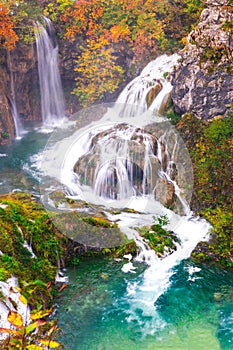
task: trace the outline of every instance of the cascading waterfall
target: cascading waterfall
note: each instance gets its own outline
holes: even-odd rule
[[[16,139],[20,139],[24,133],[24,129],[20,120],[17,108],[15,93],[14,80],[12,69],[12,65],[10,52],[8,50],[8,59],[10,70],[10,80],[11,92],[12,98],[9,98],[9,101],[11,109],[11,113],[14,121],[15,133],[15,137]]]
[[[42,121],[45,126],[55,126],[59,124],[64,120],[65,114],[65,105],[58,63],[58,45],[55,36],[55,34],[52,23],[48,18],[44,17],[45,27],[39,22],[36,22],[35,27],[38,64],[38,68],[40,85],[41,103]]]
[[[166,76],[173,68],[179,57],[175,55],[170,57],[162,56],[148,65],[143,71],[141,75],[128,85],[121,94],[114,107],[109,109],[99,121],[72,132],[71,136],[61,139],[56,143],[54,137],[45,152],[45,161],[41,169],[45,175],[49,175],[62,183],[70,193],[70,197],[92,203],[100,204],[106,208],[105,214],[109,220],[117,222],[119,228],[130,238],[134,238],[139,250],[137,260],[145,263],[148,267],[137,282],[128,282],[125,297],[128,301],[128,307],[127,318],[128,322],[136,322],[144,334],[153,334],[157,329],[165,326],[165,322],[161,320],[156,308],[156,301],[166,290],[170,285],[175,266],[183,259],[188,258],[198,242],[205,239],[210,226],[207,222],[193,218],[185,197],[181,194],[190,183],[187,170],[191,173],[191,162],[182,142],[178,139],[178,135],[168,122],[163,125],[164,119],[158,116],[161,103],[172,87]],[[169,222],[167,229],[173,231],[179,239],[175,251],[163,258],[158,257],[142,239],[134,228],[152,224],[154,216],[167,215]],[[160,195],[158,189],[166,183],[174,187],[174,194],[183,211],[182,217],[165,207],[157,200]],[[156,83],[160,87],[160,91],[155,96],[154,100],[148,106],[148,94]],[[126,206],[139,212],[123,212],[111,214],[111,208],[125,208]],[[123,266],[123,272],[134,272],[136,268],[131,261]],[[166,188],[162,187],[162,192],[166,192]]]
[[[118,127],[112,129],[112,131],[105,137],[101,138],[98,143],[100,154],[100,158],[95,171],[93,184],[95,193],[99,196],[115,199],[124,199],[138,194],[145,195],[151,192],[152,188],[152,184],[147,184],[147,180],[152,177],[152,167],[150,157],[153,157],[152,148],[152,141],[150,136],[135,127],[130,126],[128,127],[124,126],[119,129]]]
[[[149,109],[150,111],[159,112],[162,104],[167,95],[171,92],[172,88],[171,82],[165,78],[171,71],[172,73],[173,68],[180,56],[176,54],[170,56],[163,55],[152,61],[142,70],[141,74],[130,82],[124,89],[119,96],[116,102],[119,107],[119,118],[122,114],[134,117],[137,116],[136,110],[138,110],[139,115]],[[156,96],[153,101],[149,101],[149,97],[148,93],[151,91],[158,96]],[[138,105],[140,109],[137,108]]]

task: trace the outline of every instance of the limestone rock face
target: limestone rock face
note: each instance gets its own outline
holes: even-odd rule
[[[17,106],[18,113],[22,121],[29,121],[40,120],[41,116],[40,105],[40,99],[39,80],[37,68],[36,50],[34,45],[25,45],[19,44],[8,56],[7,61],[7,65],[10,78],[13,80],[15,99]],[[12,95],[13,94],[12,87],[13,86],[9,86],[8,93]]]
[[[10,107],[9,102],[7,98],[7,86],[9,81],[8,76],[8,74],[6,69],[7,68],[2,65],[0,65],[0,77],[1,75],[0,84],[0,144],[4,144],[8,143],[8,141],[14,137],[14,122],[10,111]]]
[[[14,50],[8,52],[5,50],[1,50],[1,55],[0,76],[1,76],[0,87],[0,144],[4,144],[10,142],[14,135],[15,134],[13,117],[11,112],[10,101],[14,100],[17,106],[17,109],[21,122],[29,121],[40,120],[40,98],[39,85],[35,55],[35,50],[33,45],[17,45]]]
[[[232,33],[233,7],[231,0],[206,0],[206,7],[202,12],[199,23],[196,28],[190,34],[187,39],[187,44],[184,50],[180,53],[182,57],[180,64],[174,73],[172,81],[173,86],[172,97],[175,112],[182,115],[187,112],[191,112],[199,116],[204,119],[210,119],[218,115],[224,116],[232,112],[233,90],[233,37]]]

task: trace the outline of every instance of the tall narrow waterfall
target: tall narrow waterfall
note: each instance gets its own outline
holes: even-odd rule
[[[60,121],[62,121],[65,115],[65,106],[61,80],[58,63],[58,45],[55,36],[55,34],[52,23],[49,19],[45,18],[45,28],[41,23],[37,22],[35,25],[37,53],[38,59],[38,67],[40,86],[41,99],[41,103],[42,121],[45,126],[51,126],[59,124]]]
[[[17,108],[17,106],[15,94],[14,77],[13,78],[12,64],[10,52],[8,50],[8,62],[10,70],[10,78],[11,94],[11,98],[9,98],[10,106],[11,108],[11,112],[14,122],[15,131],[15,135],[16,139],[20,139],[22,136],[24,132],[23,126],[20,120]]]

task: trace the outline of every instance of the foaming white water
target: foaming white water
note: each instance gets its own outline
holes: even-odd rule
[[[125,298],[128,300],[129,308],[127,312],[128,315],[126,319],[129,322],[135,321],[141,329],[143,336],[155,333],[166,325],[165,321],[161,319],[156,307],[156,302],[161,295],[171,286],[171,276],[175,273],[174,268],[181,260],[188,258],[199,241],[208,239],[208,233],[210,226],[205,220],[191,220],[184,216],[181,221],[179,218],[179,223],[174,230],[181,243],[176,243],[177,249],[172,254],[168,255],[163,258],[159,258],[154,251],[150,249],[141,237],[136,238],[136,242],[140,250],[136,260],[147,263],[148,267],[136,283],[128,282]],[[133,265],[130,270],[125,271],[123,266],[123,272],[132,272]]]
[[[139,252],[136,260],[145,263],[147,267],[144,273],[134,282],[129,282],[125,296],[129,304],[127,320],[138,324],[145,334],[152,334],[158,329],[165,326],[165,322],[159,317],[155,303],[171,284],[171,277],[174,273],[174,267],[182,260],[188,258],[198,242],[208,238],[207,234],[210,226],[207,222],[193,218],[188,203],[182,194],[186,184],[192,187],[192,175],[187,183],[182,183],[187,173],[183,171],[187,165],[191,169],[187,170],[192,173],[191,165],[183,147],[173,129],[159,129],[159,125],[164,119],[154,112],[159,110],[161,103],[172,87],[165,77],[167,72],[171,71],[179,56],[175,55],[171,57],[163,56],[149,64],[143,71],[141,75],[128,85],[122,93],[113,107],[108,109],[101,119],[79,129],[73,129],[65,137],[57,133],[49,143],[45,152],[41,168],[44,175],[54,179],[64,186],[69,196],[75,199],[81,199],[87,202],[103,206],[101,209],[111,222],[117,222],[119,228],[131,239],[135,239]],[[176,250],[162,259],[146,244],[138,234],[134,227],[151,226],[154,218],[163,215],[167,215],[169,222],[167,229],[172,231],[176,234],[179,241],[176,245]],[[183,209],[185,216],[180,216],[162,205],[159,201],[155,200],[156,188],[161,184],[161,180],[173,185],[175,190],[175,195]],[[146,98],[149,91],[156,83],[161,85],[161,91],[155,98],[148,111]],[[136,269],[132,260],[123,265],[122,271],[126,273],[135,273]],[[111,208],[132,208],[137,212],[129,212],[111,213]],[[156,132],[145,131],[145,127],[153,123],[158,126]],[[82,175],[80,168],[74,173],[76,162],[86,158],[82,166]],[[176,180],[179,171],[183,175],[178,177],[179,187]],[[139,168],[141,175],[134,176]],[[88,167],[90,162],[94,162],[92,167]],[[115,185],[117,189],[111,189]]]
[[[141,74],[129,83],[122,92],[119,96],[116,102],[119,106],[118,115],[121,117],[127,115],[135,118],[135,110],[135,106],[139,106],[138,113],[140,113],[136,116],[140,116],[142,111],[144,112],[148,110],[147,99],[148,92],[155,86],[160,83],[161,90],[152,103],[149,107],[150,111],[158,112],[162,102],[166,95],[172,90],[172,86],[170,82],[166,79],[167,74],[173,71],[175,65],[180,57],[179,55],[175,54],[171,56],[163,55],[152,61],[142,70]]]

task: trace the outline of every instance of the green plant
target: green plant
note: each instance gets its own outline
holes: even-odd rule
[[[72,261],[72,264],[76,266],[77,265],[80,263],[80,259],[79,258],[75,256]]]
[[[19,350],[44,350],[45,348],[50,349],[55,348],[59,348],[60,344],[52,339],[55,333],[58,329],[55,321],[47,322],[44,318],[51,314],[52,309],[43,311],[37,310],[30,315],[32,323],[24,324],[23,318],[18,312],[14,311],[10,311],[7,318],[8,322],[13,326],[13,329],[9,328],[0,328],[0,332],[6,333],[10,336],[4,341],[2,349],[14,350],[18,349]],[[20,300],[27,305],[27,301],[26,298],[21,295]]]
[[[175,241],[176,242],[178,242],[177,238],[173,233],[169,231],[164,228],[169,222],[168,218],[165,214],[164,216],[152,217],[155,222],[150,228],[145,230],[144,228],[141,233],[142,237],[146,239],[150,248],[156,251],[159,255],[163,255],[165,252],[165,246],[167,252],[170,252],[176,249]]]
[[[9,137],[9,133],[5,131],[1,131],[3,132],[1,134],[3,139],[8,139]]]
[[[169,112],[166,116],[170,122],[174,125],[178,125],[176,124],[180,121],[181,117],[173,111]]]

